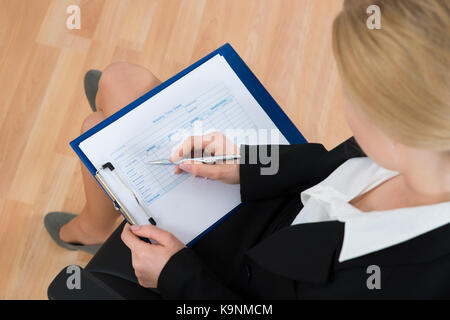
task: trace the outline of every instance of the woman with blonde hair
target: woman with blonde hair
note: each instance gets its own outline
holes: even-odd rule
[[[84,272],[109,274],[122,278],[122,282],[109,282],[108,289],[125,297],[207,299],[220,298],[450,298],[450,0],[346,0],[333,25],[333,50],[343,83],[345,117],[355,136],[328,152],[321,144],[280,146],[279,171],[274,175],[260,175],[261,164],[218,164],[210,166],[194,163],[177,167],[175,173],[186,172],[231,183],[240,183],[243,207],[189,249],[168,232],[151,225],[138,227],[123,224],[112,234]],[[88,202],[84,211],[61,228],[54,221],[64,213],[54,214],[47,219],[48,228],[58,242],[90,245],[102,243],[114,226],[110,223],[113,213],[106,198],[89,176],[85,175]],[[101,76],[96,100],[98,111],[85,121],[84,131],[158,83],[151,73],[136,66],[117,64],[108,68]],[[369,5],[377,5],[381,11],[381,29],[369,29],[366,24]],[[221,134],[216,134],[208,147],[220,153],[220,146],[231,143]],[[238,151],[244,156],[259,146],[243,146]],[[154,238],[159,244],[150,246],[138,237]],[[137,283],[144,287],[158,289],[135,291]],[[176,160],[183,156],[181,149],[171,157]]]

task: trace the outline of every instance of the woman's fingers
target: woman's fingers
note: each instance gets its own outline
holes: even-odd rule
[[[201,136],[192,136],[186,139],[176,151],[172,155],[169,160],[173,162],[179,161],[183,158],[196,157],[206,157],[215,155],[234,154],[237,152],[237,147],[220,132],[214,132]],[[222,169],[220,166],[212,165],[206,165],[198,162],[189,164],[184,162],[183,166],[177,165],[175,167],[174,173],[178,174],[184,171],[189,172],[195,175],[215,179],[219,179]]]
[[[186,157],[199,156],[199,157],[203,156],[212,155],[214,152],[214,147],[211,142],[215,139],[212,135],[206,135],[204,136],[192,136],[186,139],[182,144],[172,155],[169,159],[170,161],[175,162],[180,160]],[[184,171],[176,164],[174,172],[176,175]],[[200,154],[196,155],[192,155],[192,151],[196,151]]]
[[[176,165],[175,168],[174,172],[175,174],[179,174],[183,172],[183,170],[179,168],[179,165]]]
[[[165,245],[169,245],[173,241],[175,237],[169,232],[165,230],[159,228],[153,225],[149,224],[149,225],[140,226],[134,225],[130,228],[133,233],[137,236],[138,236],[155,240],[160,244]]]
[[[192,136],[186,139],[181,145],[173,154],[169,160],[174,162],[179,160],[186,156],[190,157],[193,150],[194,151],[198,151],[200,154],[197,156],[202,156],[202,152],[206,147],[213,140],[213,136],[209,135],[202,136]]]
[[[208,144],[204,149],[202,155],[202,157],[206,157],[214,155],[214,148],[213,144]],[[174,173],[177,174],[184,172],[182,171],[190,172],[190,171],[180,168],[180,165],[176,165],[175,168]],[[185,168],[189,167],[187,166],[183,167]],[[201,163],[197,162],[195,162],[199,164]],[[185,164],[188,162],[184,162]],[[171,161],[173,161],[172,159]]]
[[[124,227],[121,235],[121,239],[130,250],[140,250],[144,249],[147,244],[147,243],[138,238],[130,229],[130,226],[127,222]]]
[[[222,165],[206,164],[198,162],[187,162],[187,161],[179,165],[179,169],[183,171],[188,172],[196,176],[205,177],[207,178],[216,180],[220,178],[220,173],[222,169]]]

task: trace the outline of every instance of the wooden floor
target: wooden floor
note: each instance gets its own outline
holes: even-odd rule
[[[81,179],[80,165],[68,143],[79,134],[81,122],[90,112],[82,86],[82,76],[90,68],[102,69],[112,62],[121,60],[140,64],[148,68],[163,81],[224,43],[229,42],[247,63],[292,120],[310,142],[320,142],[330,149],[351,135],[341,112],[341,94],[338,76],[331,49],[331,25],[334,17],[341,7],[341,0],[63,0],[0,0],[0,268],[0,299],[46,299],[46,290],[53,277],[64,267],[70,264],[86,265],[90,258],[88,254],[63,250],[52,242],[43,225],[45,212],[57,210],[79,213],[85,201]],[[71,3],[81,6],[81,30],[68,30],[65,25],[67,17],[66,9]]]

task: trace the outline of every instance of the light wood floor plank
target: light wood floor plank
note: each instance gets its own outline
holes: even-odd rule
[[[59,48],[70,48],[75,50],[86,51],[88,50],[90,43],[90,39],[82,36],[82,32],[75,30],[70,30],[66,28],[66,21],[69,15],[66,12],[66,8],[72,5],[80,5],[82,0],[53,0],[50,5],[37,37],[37,42],[47,45]]]
[[[113,46],[117,43],[123,20],[126,14],[128,9],[132,2],[131,0],[109,0],[104,3],[102,11],[97,21],[98,25],[93,39],[101,41],[108,45]]]
[[[165,56],[168,52],[168,48],[172,35],[172,26],[178,15],[180,8],[181,2],[177,0],[158,0],[150,29],[145,42],[140,60],[140,64],[151,70],[156,77],[162,81],[167,79],[173,74],[164,63]]]
[[[0,289],[0,299],[11,298],[10,288],[16,286],[16,282],[20,276],[13,277],[14,274],[18,274],[22,267],[20,259],[28,253],[21,248],[27,243],[27,238],[29,230],[30,222],[33,216],[33,206],[30,204],[26,204],[19,202],[10,200],[5,202],[3,209],[0,213],[0,242],[2,245],[0,252],[0,282],[2,285]]]
[[[82,77],[81,69],[72,69],[72,66],[82,65],[86,55],[85,53],[78,51],[63,50],[59,58],[54,70],[53,76],[48,85],[47,94],[37,115],[21,158],[8,195],[8,199],[13,199],[22,201],[28,203],[34,203],[41,196],[41,191],[38,187],[46,177],[50,162],[53,156],[53,151],[58,139],[58,133],[62,127],[64,118],[66,114],[72,112],[73,106],[70,105],[72,92]],[[66,90],[60,90],[62,84]]]
[[[140,0],[134,0],[131,6],[129,6],[120,28],[118,45],[123,48],[126,48],[137,52],[142,50],[153,20],[156,9],[158,3],[156,1]]]
[[[205,0],[199,0],[193,1],[185,0],[181,0],[181,4],[175,21],[172,27],[169,44],[163,62],[172,73],[180,71],[190,62],[194,51],[195,39],[197,37],[200,24],[205,5]]]
[[[26,69],[16,89],[10,104],[6,106],[4,122],[0,129],[0,172],[2,172],[2,179],[0,179],[0,194],[8,194],[13,179],[17,171],[20,160],[23,156],[35,156],[33,155],[24,154],[23,150],[27,144],[38,114],[41,108],[42,102],[48,90],[48,84],[51,78],[52,73],[59,54],[59,50],[54,48],[41,45],[35,45],[31,47],[31,54],[30,58],[26,60]],[[31,159],[29,170],[36,171],[32,164],[34,159]],[[36,186],[30,184],[30,188],[36,189]],[[34,147],[39,148],[42,141]]]
[[[9,1],[7,0],[8,4],[0,8],[2,12],[1,29],[5,30],[2,38],[4,43],[2,53],[0,56],[0,68],[1,72],[0,81],[0,96],[2,99],[0,111],[0,127],[4,123],[6,114],[10,110],[5,106],[9,106],[20,83],[26,75],[26,66],[33,57],[34,40],[38,31],[48,6],[49,0],[29,1],[25,0]]]

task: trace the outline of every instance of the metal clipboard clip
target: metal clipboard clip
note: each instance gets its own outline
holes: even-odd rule
[[[117,196],[111,189],[105,181],[101,174],[102,171],[108,170],[114,174],[115,176],[125,188],[129,190],[132,195],[139,206],[147,216],[148,220],[151,224],[156,225],[156,222],[151,216],[147,210],[140,202],[136,195],[132,189],[120,176],[115,169],[111,162],[107,162],[99,168],[96,172],[95,177],[112,200],[116,210],[121,211],[124,216],[130,224],[137,224],[136,220],[133,217],[126,207]]]

